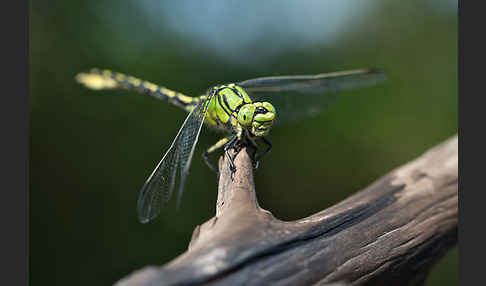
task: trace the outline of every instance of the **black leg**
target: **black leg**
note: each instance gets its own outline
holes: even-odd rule
[[[203,153],[203,157],[205,162],[210,169],[217,174],[218,178],[219,176],[219,172],[217,168],[209,161],[209,153],[210,152],[206,151]]]
[[[228,137],[224,137],[226,138],[221,139],[208,149],[202,154],[205,162],[209,167],[209,168],[217,174],[217,177],[219,177],[219,170],[210,162],[209,158],[209,154],[222,147],[226,145],[226,143],[230,140]]]
[[[252,160],[254,169],[257,169],[259,165],[259,163],[257,159],[258,146],[254,140],[253,139],[249,139],[246,141],[248,141],[252,144],[250,144],[254,151],[253,153]]]
[[[232,137],[229,142],[225,145],[224,150],[226,156],[229,161],[231,174],[231,179],[233,179],[234,172],[236,171],[236,168],[234,164],[234,159],[236,156],[237,152],[233,157],[233,159],[229,153],[229,149],[233,148],[234,150],[238,151],[236,147],[235,148],[235,143],[236,143],[238,138],[236,135]]]
[[[262,139],[268,146],[268,147],[264,152],[264,153],[258,156],[257,162],[258,162],[264,158],[270,151],[272,148],[272,144],[270,140],[264,137],[262,137]],[[258,163],[257,164],[258,166]]]

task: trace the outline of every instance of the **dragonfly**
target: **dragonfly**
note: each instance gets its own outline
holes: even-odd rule
[[[231,83],[213,86],[203,95],[191,97],[139,78],[106,69],[94,69],[79,73],[74,77],[78,83],[92,90],[127,90],[148,95],[175,105],[185,110],[188,114],[171,145],[148,178],[139,192],[137,207],[138,220],[142,223],[146,223],[156,218],[171,199],[178,177],[177,205],[179,205],[195,149],[203,123],[211,127],[225,131],[227,135],[218,141],[203,153],[204,160],[209,167],[218,174],[218,170],[210,163],[208,155],[223,147],[233,175],[236,170],[234,163],[235,154],[230,154],[231,149],[238,151],[240,146],[251,146],[257,149],[257,140],[262,140],[267,147],[262,154],[254,157],[254,168],[258,167],[258,162],[272,149],[272,143],[267,137],[274,124],[292,121],[318,114],[339,99],[338,91],[373,86],[385,80],[387,75],[380,69],[368,68],[310,75],[295,75],[262,77]]]

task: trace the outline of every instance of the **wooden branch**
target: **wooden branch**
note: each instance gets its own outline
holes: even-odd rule
[[[417,159],[389,173],[371,185],[336,205],[303,219],[287,222],[276,219],[271,213],[260,208],[256,199],[251,158],[244,149],[237,155],[235,162],[237,169],[233,182],[230,177],[228,162],[220,158],[220,175],[216,216],[195,229],[188,251],[162,267],[146,267],[119,281],[117,285],[327,285],[333,283],[344,283],[340,285],[419,285],[423,283],[430,267],[452,247],[457,243],[458,201],[458,141],[456,136],[430,150]]]

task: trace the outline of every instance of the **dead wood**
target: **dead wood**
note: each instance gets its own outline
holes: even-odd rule
[[[369,186],[330,208],[300,220],[287,222],[279,220],[258,205],[253,178],[253,171],[250,157],[244,148],[234,160],[237,167],[233,182],[230,177],[228,164],[224,158],[220,158],[220,172],[216,216],[195,229],[188,250],[162,267],[146,267],[119,281],[117,285],[329,285],[419,285],[423,283],[432,265],[457,243],[458,203],[458,141],[456,136],[430,150],[418,158],[392,171]]]

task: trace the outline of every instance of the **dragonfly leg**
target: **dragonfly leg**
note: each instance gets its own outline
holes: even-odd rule
[[[254,139],[252,138],[248,138],[248,140],[251,144],[251,148],[252,146],[254,150],[252,158],[253,164],[254,169],[257,169],[259,165],[259,161],[257,160],[257,156],[258,146]]]
[[[264,142],[268,145],[267,149],[265,150],[263,154],[257,156],[259,157],[256,160],[255,166],[256,164],[257,168],[258,166],[259,161],[263,159],[269,152],[272,148],[272,144],[270,140],[265,137],[261,137]]]
[[[224,148],[225,154],[227,158],[229,161],[231,173],[231,177],[233,180],[233,176],[236,170],[236,168],[234,164],[234,157],[235,159],[237,152],[232,158],[231,155],[229,153],[229,149],[233,148],[234,150],[238,151],[235,145],[238,141],[238,136],[236,135],[234,136],[233,136],[225,146]]]
[[[209,160],[209,154],[224,146],[230,139],[230,137],[226,137],[221,139],[203,153],[203,157],[205,162],[212,171],[219,175],[219,171],[218,170]]]

